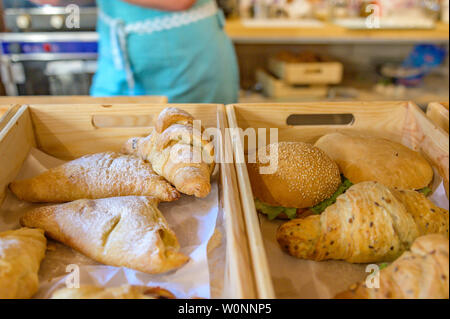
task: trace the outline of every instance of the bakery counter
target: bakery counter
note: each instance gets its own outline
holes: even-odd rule
[[[19,104],[87,104],[91,103],[110,104],[124,104],[147,103],[160,103],[165,104],[168,102],[167,97],[163,96],[126,96],[104,97],[78,96],[5,96],[0,98],[0,110],[8,105]]]
[[[228,20],[225,27],[226,32],[235,43],[291,43],[300,44],[305,43],[309,44],[332,43],[387,43],[391,42],[400,43],[415,43],[422,42],[431,43],[448,44],[449,40],[449,25],[444,23],[438,22],[435,29],[425,30],[352,30],[329,23],[325,23],[321,26],[315,27],[283,27],[273,26],[275,27],[246,26],[240,19]]]
[[[0,119],[11,106],[27,104],[168,104],[168,99],[164,96],[126,96],[104,97],[76,96],[0,96]]]

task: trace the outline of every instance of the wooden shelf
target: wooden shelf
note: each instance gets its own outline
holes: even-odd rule
[[[444,23],[438,22],[435,29],[431,30],[351,30],[329,23],[325,23],[323,27],[307,28],[271,27],[245,27],[240,20],[228,20],[225,27],[225,31],[235,43],[306,43],[310,44],[317,43],[331,43],[335,42],[342,43],[380,42],[411,43],[421,42],[434,43],[441,43],[448,44],[449,40],[449,25]]]

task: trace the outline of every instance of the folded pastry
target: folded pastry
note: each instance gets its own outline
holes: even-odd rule
[[[80,200],[63,204],[37,208],[26,213],[21,219],[22,225],[44,229],[46,235],[75,249],[101,263],[113,266],[126,267],[148,273],[162,273],[180,267],[188,261],[188,257],[180,253],[178,241],[174,233],[169,227],[165,219],[157,207],[158,202],[156,198],[128,196],[93,200]]]
[[[131,286],[127,285],[111,288],[105,288],[87,285],[89,286],[82,286],[78,288],[63,288],[54,292],[51,299],[173,299],[176,297],[167,290],[157,287]]]
[[[150,164],[143,161],[137,157],[124,155],[112,152],[106,152],[85,156],[66,163],[58,167],[53,168],[34,178],[12,182],[9,187],[18,198],[30,202],[43,202],[56,203],[67,202],[80,199],[92,199],[121,196],[153,196],[162,201],[172,201],[179,198],[179,193],[166,181],[155,173]]]
[[[40,229],[21,228],[17,230],[8,231],[0,233],[0,299],[27,299],[32,297],[38,290],[38,273],[41,262],[45,255],[46,247],[46,239],[44,235],[44,231]]]
[[[364,263],[390,261],[394,260],[410,247],[414,240],[422,234],[429,234],[438,232],[448,237],[448,212],[441,210],[434,213],[442,215],[434,219],[429,215],[433,213],[418,214],[408,210],[415,205],[410,203],[407,207],[395,196],[396,192],[377,182],[364,182],[353,186],[344,194],[338,197],[336,203],[329,207],[320,215],[310,216],[304,219],[295,219],[281,226],[277,232],[277,239],[283,250],[298,258],[320,261],[325,260],[345,260],[352,263]],[[420,197],[420,203],[428,199]],[[411,200],[417,200],[416,196],[411,196]]]
[[[194,195],[197,197],[204,197],[208,195],[211,188],[210,181],[210,177],[214,169],[214,148],[211,142],[202,138],[201,131],[194,132],[193,122],[194,120],[190,114],[182,110],[175,108],[166,108],[160,114],[156,123],[155,128],[149,136],[142,138],[133,138],[126,142],[122,149],[123,153],[136,155],[145,160],[151,162],[154,170],[175,186],[179,192],[189,195]]]
[[[381,270],[379,278],[380,282],[379,288],[369,288],[363,283],[359,283],[352,286],[348,291],[339,294],[334,298],[341,299],[449,299],[449,242],[447,238],[441,235],[435,235],[422,236],[416,240],[412,246],[410,251],[405,252],[400,258],[386,268]]]
[[[407,210],[413,217],[418,228],[419,234],[421,236],[428,234],[441,234],[449,238],[449,216],[448,211],[437,206],[423,195],[423,194],[416,191],[408,190],[402,190],[392,189],[391,191],[396,198],[405,206]]]
[[[413,190],[419,190],[429,186],[433,178],[433,171],[431,166],[422,155],[400,144],[386,139],[351,135],[339,133],[332,133],[322,137],[316,142],[315,146],[326,152],[338,165],[341,171],[351,182],[355,184],[366,181],[376,181],[388,187]]]

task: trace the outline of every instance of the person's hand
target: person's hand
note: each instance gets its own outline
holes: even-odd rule
[[[55,6],[59,4],[60,2],[60,0],[29,0],[32,2],[36,4],[43,5],[45,5],[46,4]]]

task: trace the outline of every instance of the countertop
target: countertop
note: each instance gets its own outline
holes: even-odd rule
[[[300,44],[304,43],[308,44],[335,43],[343,44],[348,43],[389,43],[438,43],[449,44],[449,25],[438,21],[434,29],[394,30],[369,29],[361,30],[352,30],[330,23],[325,23],[319,27],[285,27],[273,26],[255,27],[245,26],[243,22],[239,19],[227,20],[225,26],[225,30],[234,43],[283,43]],[[54,40],[65,41],[98,41],[98,34],[95,32],[55,32],[51,33],[45,32],[38,32],[34,33],[0,33],[0,40],[9,41],[16,41],[33,40],[48,41],[49,37]]]
[[[367,42],[371,43],[376,42],[414,43],[418,42],[445,43],[449,43],[449,25],[438,21],[435,29],[423,30],[379,30],[374,29],[358,30],[352,30],[330,23],[325,23],[320,27],[302,27],[298,28],[286,27],[249,27],[244,25],[240,19],[226,21],[225,30],[235,43],[327,43],[338,42],[339,44],[361,42]]]

